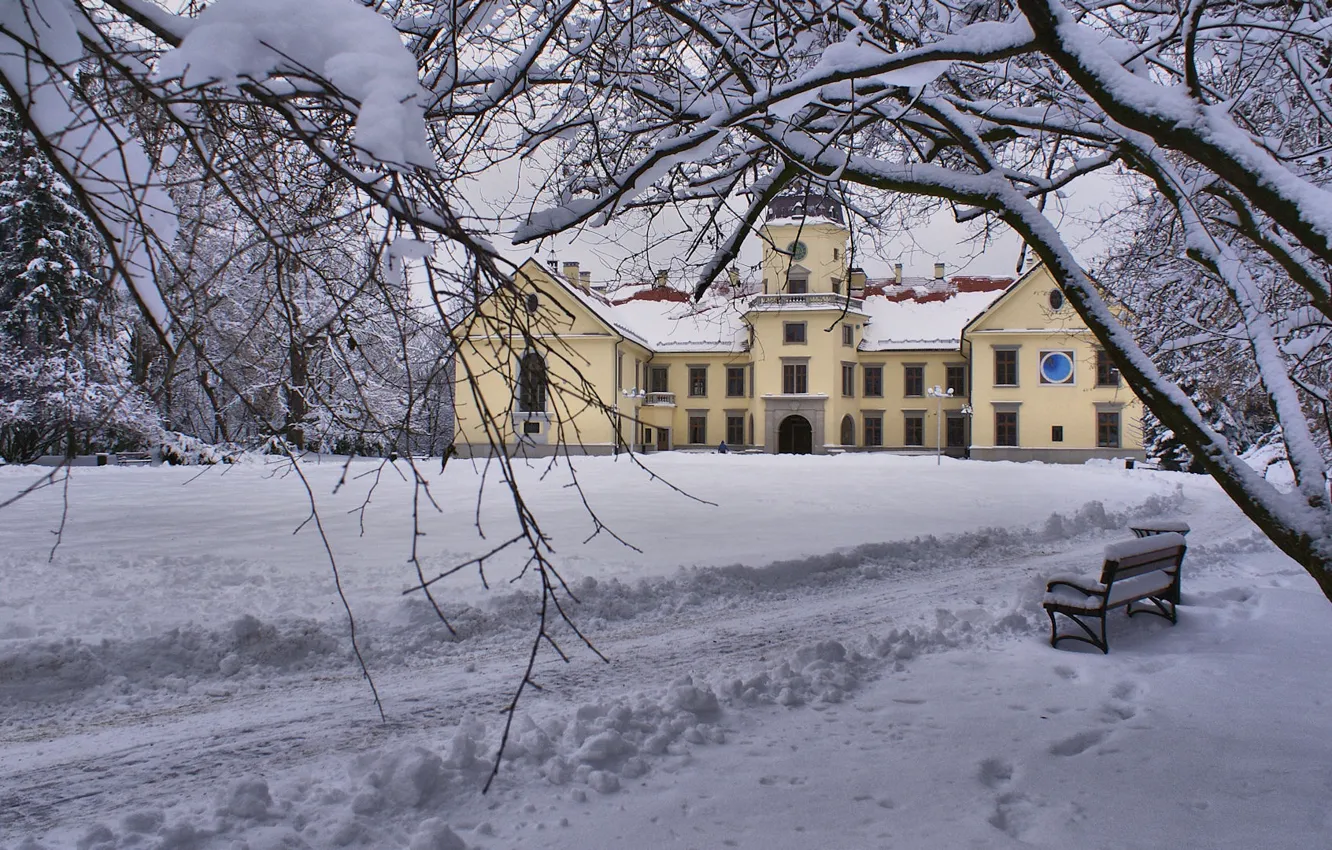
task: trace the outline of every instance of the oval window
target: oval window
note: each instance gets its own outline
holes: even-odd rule
[[[1040,375],[1042,383],[1051,384],[1066,384],[1072,382],[1074,371],[1072,356],[1069,352],[1059,351],[1042,353],[1040,363]]]
[[[801,261],[806,258],[808,251],[807,247],[802,241],[794,241],[787,247],[794,261]]]
[[[1048,300],[1052,310],[1056,311],[1060,310],[1064,306],[1065,300],[1061,290],[1054,289],[1049,292]]]

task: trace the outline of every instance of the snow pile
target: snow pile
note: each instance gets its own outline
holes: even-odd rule
[[[285,77],[287,86],[296,91],[314,91],[318,80],[326,80],[333,88],[358,101],[355,135],[357,145],[380,162],[433,167],[434,161],[427,141],[424,113],[425,94],[419,83],[416,62],[391,24],[385,17],[351,0],[219,0],[205,7],[178,48],[169,51],[160,58],[157,79],[182,78],[187,87],[217,83],[230,87],[275,76]],[[268,89],[283,90],[274,81],[268,81]]]
[[[132,640],[106,639],[94,644],[79,639],[15,641],[13,649],[0,643],[0,706],[15,703],[66,703],[77,698],[104,701],[142,698],[146,691],[161,689],[177,692],[219,695],[230,692],[228,688],[219,689],[217,679],[243,680],[254,676],[263,681],[274,675],[343,667],[348,661],[342,634],[330,634],[322,623],[298,618],[279,623],[264,623],[248,613],[220,631],[196,626],[172,629],[162,634]]]

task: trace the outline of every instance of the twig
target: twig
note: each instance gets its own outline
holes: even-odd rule
[[[338,594],[348,618],[350,639],[355,657],[371,690],[375,705],[383,722],[388,722],[381,699],[358,642],[356,620],[341,581],[340,571],[329,539],[323,527],[313,490],[308,480],[299,467],[299,462],[288,446],[283,444],[292,468],[303,484],[309,500],[311,515],[297,527],[297,532],[313,519],[328,557]]]
[[[58,529],[52,531],[56,538],[48,556],[48,563],[53,562],[56,551],[63,540],[63,532],[65,528],[69,512],[69,484],[71,466],[64,463],[61,468],[63,469],[62,511],[60,523]]]

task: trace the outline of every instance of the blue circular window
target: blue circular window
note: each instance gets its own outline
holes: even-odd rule
[[[1057,351],[1042,353],[1040,363],[1040,371],[1042,382],[1052,384],[1062,384],[1071,383],[1074,371],[1072,356],[1067,352]]]

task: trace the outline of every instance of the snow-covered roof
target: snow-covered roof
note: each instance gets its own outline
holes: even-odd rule
[[[860,350],[877,351],[919,349],[956,349],[960,347],[963,328],[1002,295],[1003,291],[962,292],[930,289],[921,292],[919,296],[896,300],[894,296],[901,297],[901,292],[891,292],[886,295],[873,294],[864,298],[864,311],[869,317]]]
[[[635,299],[609,306],[616,322],[625,324],[648,341],[649,347],[661,351],[743,351],[747,341],[747,328],[742,319],[741,301],[695,304],[690,302],[656,301]]]
[[[771,218],[764,222],[764,226],[804,226],[811,227],[817,225],[833,225],[839,227],[845,227],[840,222],[825,216],[813,214],[794,217]]]
[[[748,326],[743,319],[753,297],[730,297],[722,286],[695,304],[686,292],[655,284],[620,286],[610,295],[569,284],[561,275],[552,275],[607,325],[654,352],[744,352],[748,341]],[[906,278],[901,281],[872,281],[866,286],[863,311],[870,318],[859,350],[873,351],[959,349],[963,328],[1001,296],[1012,280],[1006,278],[954,278]],[[794,303],[785,309],[799,309]]]
[[[742,300],[711,298],[697,305],[683,292],[668,290],[669,297],[656,300],[652,295],[662,290],[646,287],[618,288],[615,301],[599,292],[568,285],[569,290],[601,319],[631,340],[653,350],[715,352],[743,351],[747,340],[747,329],[742,320]]]

